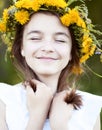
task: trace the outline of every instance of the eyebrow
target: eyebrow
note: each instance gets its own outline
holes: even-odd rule
[[[69,37],[69,35],[67,33],[63,32],[56,32],[55,35],[62,35],[67,37],[68,39]]]
[[[69,35],[67,33],[63,32],[55,32],[56,37],[58,35],[62,35],[67,37],[68,39],[69,37]],[[28,31],[27,35],[33,34],[34,33],[41,34],[43,33],[38,30],[33,30],[29,32]]]
[[[34,34],[32,33],[43,34],[41,32],[37,30],[35,30],[28,32],[27,35]]]

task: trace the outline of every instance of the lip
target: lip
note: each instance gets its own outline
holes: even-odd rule
[[[37,59],[49,61],[54,60],[59,60],[57,58],[49,57],[36,57]]]

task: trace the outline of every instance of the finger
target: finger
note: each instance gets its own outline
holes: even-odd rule
[[[67,104],[68,108],[68,112],[71,114],[73,112],[74,108],[75,107],[71,104]]]
[[[41,93],[45,93],[43,92],[48,93],[52,95],[53,95],[53,93],[52,89],[42,82],[38,80],[34,79],[32,79],[32,81],[36,86],[36,93],[40,94]]]
[[[34,79],[26,81],[25,82],[25,86],[30,85],[34,92],[38,91],[37,90],[37,87],[40,82],[38,80]]]
[[[37,89],[37,88],[35,83],[31,80],[30,79],[29,83],[32,88],[35,93]]]
[[[42,89],[40,88],[45,87],[45,84],[39,81],[40,80],[32,79],[31,82],[32,86],[33,84],[34,92],[39,91],[39,89]]]
[[[32,79],[31,81],[36,85],[41,84],[39,83],[43,83],[39,81],[40,80]]]
[[[37,90],[45,88],[50,88],[46,86],[47,85],[42,82],[38,80],[34,79],[32,79],[32,83],[33,81],[37,88]]]
[[[61,97],[59,98],[64,100],[67,94],[69,93],[68,90],[64,90],[58,93],[57,92],[55,96],[57,97]]]
[[[34,90],[32,91],[36,92],[36,85],[31,81],[33,80],[28,80],[30,81],[25,81],[24,83],[25,89],[28,85],[29,86]]]
[[[69,114],[69,118],[71,118],[74,108],[72,104],[68,104],[70,105],[67,105],[68,113]]]
[[[34,92],[30,85],[29,84],[28,82],[26,86],[27,94],[27,95],[31,95],[35,93]]]

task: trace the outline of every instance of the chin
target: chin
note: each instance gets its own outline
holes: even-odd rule
[[[46,76],[51,75],[57,75],[55,74],[59,75],[63,69],[64,67],[61,66],[60,68],[57,64],[57,66],[53,66],[49,65],[50,66],[36,65],[35,65],[31,67],[34,72],[38,75],[48,75]]]
[[[38,75],[49,76],[53,76],[51,75],[55,76],[53,75],[58,75],[62,72],[59,71],[51,70],[44,69],[46,70],[43,69],[41,72],[41,70],[37,71],[34,72]]]

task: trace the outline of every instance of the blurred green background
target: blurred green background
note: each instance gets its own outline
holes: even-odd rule
[[[6,82],[4,83],[14,84],[20,82],[21,80],[17,74],[15,69],[12,64],[10,59],[8,58],[7,62],[6,60],[5,62],[5,56],[4,58],[5,52],[6,46],[5,46],[1,44],[0,45],[0,82]],[[89,71],[88,72],[88,73],[83,76],[82,77],[80,81],[80,83],[79,81],[81,87],[79,88],[84,91],[85,91],[102,96],[102,78],[100,78],[95,75]],[[86,0],[86,3],[88,7],[89,12],[89,16],[92,20],[95,25],[97,25],[97,28],[101,30],[102,32],[102,0]],[[97,73],[100,73],[98,74],[102,75],[102,63],[100,63],[100,60],[98,55],[95,56],[90,58],[87,63],[89,67]],[[2,12],[3,8],[8,7],[9,3],[9,0],[0,0],[0,16],[2,16]],[[102,122],[102,113],[101,115],[101,124]],[[1,39],[0,38],[0,43],[2,43]],[[102,128],[100,129],[102,130]]]

